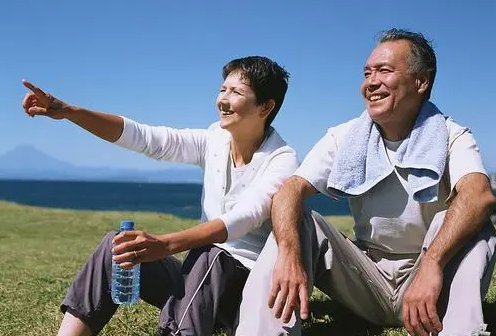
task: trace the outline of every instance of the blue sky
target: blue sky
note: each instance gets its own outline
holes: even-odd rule
[[[25,92],[20,79],[26,78],[60,98],[74,104],[101,111],[120,114],[142,122],[177,127],[204,128],[218,119],[214,103],[221,81],[221,68],[230,59],[250,55],[263,55],[274,59],[291,73],[290,85],[283,108],[273,124],[302,158],[329,127],[357,116],[363,109],[359,88],[364,63],[375,44],[376,33],[387,28],[398,27],[421,32],[432,40],[438,59],[438,71],[432,99],[442,111],[463,125],[469,126],[477,139],[487,168],[496,172],[496,115],[492,99],[496,93],[496,1],[436,1],[426,0],[404,1],[224,1],[151,0],[141,1],[92,0],[80,1],[46,0],[20,0],[5,2],[0,10],[0,155],[20,145],[32,145],[52,156],[82,166],[104,166],[149,169],[169,167],[99,140],[66,121],[60,122],[41,117],[27,118],[19,105]]]

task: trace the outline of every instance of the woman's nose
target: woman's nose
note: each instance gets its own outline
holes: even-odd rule
[[[228,100],[229,96],[229,92],[226,90],[224,91],[219,92],[218,99],[220,101],[224,101],[224,102]]]
[[[228,106],[229,105],[227,97],[224,94],[220,93],[217,99],[217,103],[218,107],[222,109],[226,109]]]

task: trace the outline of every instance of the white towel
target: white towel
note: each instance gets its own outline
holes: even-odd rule
[[[422,106],[412,130],[397,149],[397,161],[395,165],[398,169],[405,169],[408,174],[407,184],[415,200],[421,202],[431,202],[437,200],[439,182],[443,174],[447,156],[448,140],[448,132],[444,116],[432,102],[426,102]],[[327,189],[333,195],[345,197],[357,196],[365,193],[394,171],[394,167],[389,163],[382,138],[377,125],[372,120],[366,110],[356,121],[345,138],[337,155],[327,182]]]

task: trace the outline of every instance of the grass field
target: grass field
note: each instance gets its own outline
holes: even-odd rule
[[[31,335],[55,335],[62,317],[58,307],[75,274],[99,242],[104,233],[117,227],[120,220],[126,218],[134,219],[140,229],[158,233],[164,230],[177,230],[196,224],[195,220],[186,220],[164,214],[154,213],[84,211],[60,210],[22,206],[10,203],[0,202],[0,335],[6,336]],[[376,335],[391,336],[408,335],[403,329],[383,329],[370,325],[338,306],[323,294],[316,292],[312,297],[312,318],[304,326],[304,335]],[[130,308],[120,309],[100,335],[155,335],[158,310],[143,302]],[[493,274],[493,282],[484,304],[486,319],[490,321],[496,321],[496,280]],[[351,219],[347,217],[333,217],[332,221],[347,234],[351,234]],[[490,330],[496,333],[496,322],[493,322]]]

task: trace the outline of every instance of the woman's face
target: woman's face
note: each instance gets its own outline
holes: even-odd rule
[[[264,112],[265,104],[257,105],[256,96],[246,79],[244,79],[239,71],[229,73],[221,87],[216,102],[218,108],[221,128],[225,129],[235,135],[241,132],[245,133],[260,127],[263,128],[265,123],[266,113]]]

